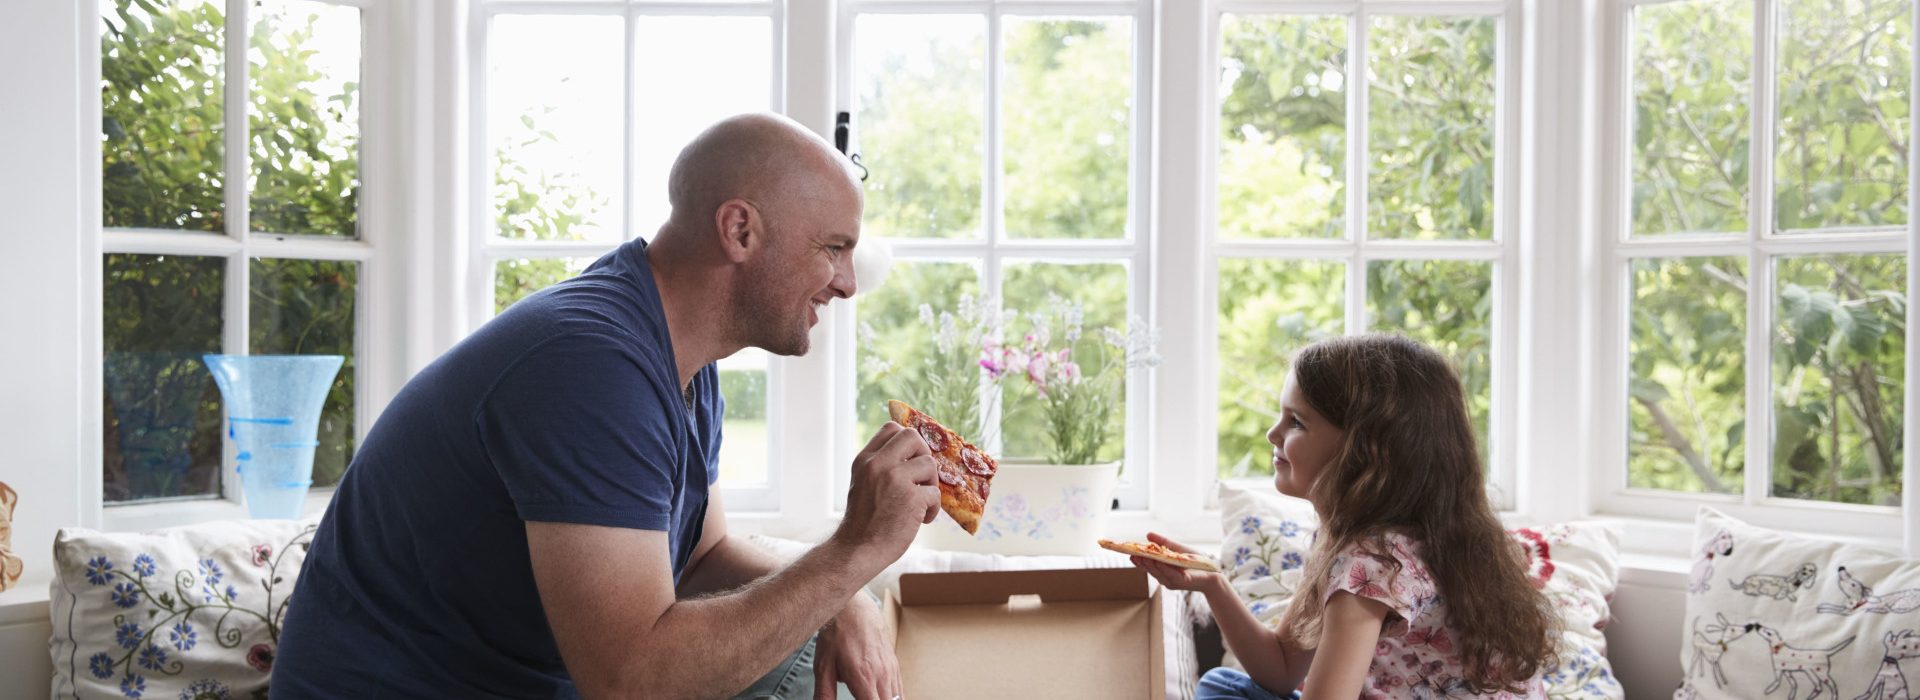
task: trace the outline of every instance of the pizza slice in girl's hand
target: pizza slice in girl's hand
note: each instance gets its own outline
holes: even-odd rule
[[[1178,567],[1218,573],[1222,570],[1210,559],[1202,555],[1176,551],[1159,544],[1151,542],[1119,542],[1101,538],[1098,542],[1100,547],[1113,551],[1154,560]]]
[[[976,533],[988,498],[990,482],[997,470],[997,464],[991,457],[927,415],[897,400],[890,400],[888,404],[890,416],[893,421],[918,433],[929,446],[939,470],[938,474],[942,509],[970,534]]]

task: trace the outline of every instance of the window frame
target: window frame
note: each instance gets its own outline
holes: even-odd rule
[[[786,54],[788,9],[784,0],[482,0],[468,14],[466,56],[470,87],[466,103],[471,131],[467,139],[469,167],[464,174],[468,189],[464,290],[458,315],[463,319],[462,337],[494,317],[496,264],[509,259],[597,258],[632,240],[650,237],[657,222],[636,221],[636,198],[638,75],[635,39],[640,21],[653,17],[768,17],[771,45],[769,110],[781,113],[787,112],[788,60]],[[489,46],[493,19],[502,16],[593,16],[621,18],[623,35],[622,197],[618,219],[618,241],[520,241],[495,237],[492,193],[494,168],[493,145],[488,136]],[[786,465],[783,432],[775,427],[785,413],[785,358],[768,357],[766,413],[768,421],[767,481],[761,485],[720,487],[721,497],[730,512],[773,513],[781,510],[782,473]]]
[[[1005,306],[1001,291],[1007,264],[1121,264],[1128,279],[1128,318],[1142,319],[1151,327],[1159,322],[1152,297],[1157,270],[1154,249],[1159,236],[1151,183],[1158,155],[1154,149],[1156,49],[1159,41],[1154,3],[1147,0],[841,0],[833,4],[837,29],[833,66],[835,110],[856,115],[860,111],[855,57],[856,25],[859,16],[975,15],[985,19],[986,81],[984,93],[980,237],[967,239],[887,239],[895,266],[914,263],[959,263],[975,265],[980,289]],[[1014,238],[1006,235],[1003,95],[1004,85],[1004,24],[1006,19],[1128,19],[1131,23],[1132,71],[1127,227],[1122,238]],[[1126,413],[1121,477],[1113,492],[1122,512],[1152,509],[1154,423],[1150,417],[1158,379],[1145,367],[1127,370],[1124,402]],[[862,290],[833,320],[831,350],[838,373],[833,392],[832,464],[849,464],[864,443],[857,432],[858,369],[855,358],[858,303],[870,290]],[[843,512],[851,472],[833,471],[832,513]],[[860,123],[852,123],[850,151],[860,153]],[[995,404],[982,413],[983,420],[998,421],[1002,408]]]
[[[322,4],[360,10],[360,85],[358,162],[361,189],[355,239],[251,231],[250,186],[230,186],[223,189],[224,231],[213,232],[108,227],[104,225],[100,147],[89,143],[80,152],[88,161],[82,202],[88,207],[84,233],[96,243],[88,248],[79,280],[86,291],[82,345],[105,357],[102,290],[105,257],[117,254],[202,256],[223,258],[221,352],[246,352],[249,344],[251,261],[260,258],[348,261],[359,264],[355,295],[354,338],[355,384],[354,433],[357,446],[397,386],[390,382],[400,358],[399,346],[386,338],[392,320],[385,308],[399,302],[389,274],[403,265],[388,265],[399,236],[394,198],[381,183],[398,180],[389,129],[395,126],[393,52],[396,35],[394,3],[375,0],[309,0]],[[213,494],[107,503],[104,492],[104,417],[96,404],[87,404],[80,426],[84,442],[81,487],[83,524],[110,530],[141,530],[213,520],[248,518],[230,439],[222,437],[220,492]],[[247,0],[225,0],[223,38],[223,167],[226,183],[246,183],[251,176],[249,60],[252,3]],[[94,47],[82,60],[81,70],[98,82],[101,71],[99,6],[86,5],[80,45]],[[104,370],[100,362],[83,363],[81,390],[94,401],[103,394]],[[309,493],[303,512],[313,516],[324,510],[335,489],[317,486]],[[96,92],[80,106],[81,114],[97,125],[103,112]]]
[[[1599,105],[1620,105],[1593,111],[1599,178],[1594,187],[1596,267],[1591,323],[1597,336],[1592,388],[1595,462],[1589,472],[1592,511],[1624,522],[1629,530],[1651,536],[1628,538],[1628,549],[1670,556],[1686,556],[1693,516],[1704,506],[1768,526],[1894,548],[1920,548],[1920,495],[1913,487],[1920,472],[1910,451],[1902,453],[1902,505],[1870,506],[1783,498],[1772,496],[1773,346],[1776,260],[1792,256],[1834,253],[1897,253],[1908,257],[1907,295],[1910,299],[1920,278],[1912,253],[1920,248],[1920,223],[1911,212],[1904,226],[1834,228],[1803,232],[1776,231],[1773,212],[1778,28],[1776,0],[1753,0],[1753,45],[1748,123],[1750,162],[1768,166],[1749,169],[1747,227],[1742,233],[1632,237],[1631,230],[1633,69],[1633,13],[1637,8],[1688,0],[1605,0],[1598,35]],[[1745,328],[1745,425],[1768,425],[1767,440],[1744,440],[1743,485],[1736,495],[1631,488],[1629,484],[1629,358],[1634,261],[1708,257],[1738,257],[1748,264]],[[1907,315],[1903,427],[1905,446],[1920,434],[1920,400],[1912,379],[1920,368],[1920,330],[1910,306]],[[1920,107],[1920,54],[1910,46],[1915,72],[1910,74],[1910,110]],[[1920,167],[1910,152],[1907,193],[1910,213]],[[1907,17],[1913,29],[1920,29],[1920,4]]]
[[[1219,309],[1220,268],[1223,260],[1339,261],[1345,266],[1343,333],[1365,332],[1370,322],[1365,309],[1368,264],[1401,260],[1485,261],[1491,265],[1492,333],[1489,344],[1490,390],[1487,490],[1494,507],[1511,512],[1521,506],[1519,456],[1526,448],[1519,434],[1522,339],[1522,268],[1534,262],[1523,257],[1523,239],[1539,235],[1523,215],[1521,180],[1523,138],[1522,107],[1529,94],[1523,80],[1526,70],[1523,37],[1526,16],[1520,0],[1348,0],[1329,2],[1290,0],[1218,0],[1208,8],[1205,46],[1206,74],[1203,91],[1204,126],[1201,130],[1202,174],[1202,304],[1197,331],[1205,344],[1197,380],[1202,387],[1200,409],[1207,417],[1202,451],[1192,457],[1204,470],[1200,477],[1208,483],[1218,482],[1217,429],[1220,378]],[[1228,14],[1268,17],[1348,17],[1345,236],[1340,239],[1223,239],[1219,232],[1219,120],[1222,17]],[[1497,53],[1493,79],[1495,170],[1491,187],[1495,201],[1491,238],[1485,241],[1412,241],[1368,238],[1370,80],[1366,80],[1370,18],[1375,17],[1487,17],[1495,20]],[[1218,509],[1213,489],[1204,489],[1206,510]],[[1266,479],[1234,479],[1233,483],[1264,488]]]

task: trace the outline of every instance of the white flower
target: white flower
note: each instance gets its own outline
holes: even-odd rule
[[[955,316],[950,312],[943,311],[939,314],[937,327],[934,336],[936,345],[941,353],[951,353],[958,344],[960,332]]]
[[[926,326],[932,326],[935,320],[935,315],[931,305],[922,303],[919,307],[919,318],[921,323]]]

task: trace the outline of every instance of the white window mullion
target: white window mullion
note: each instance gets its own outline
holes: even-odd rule
[[[1749,175],[1750,202],[1747,247],[1748,279],[1745,460],[1743,502],[1752,506],[1764,502],[1771,493],[1772,409],[1771,327],[1774,280],[1773,269],[1764,242],[1771,237],[1773,222],[1773,134],[1775,65],[1774,3],[1768,0],[1754,0],[1754,44],[1751,87],[1750,134]]]
[[[1008,304],[1004,288],[1004,257],[1000,251],[1004,237],[1003,228],[1001,180],[1004,172],[1002,155],[1002,49],[1002,13],[990,8],[986,15],[986,65],[985,150],[982,178],[982,229],[985,251],[980,261],[980,291],[994,299],[998,309],[1005,310]],[[988,404],[982,414],[982,426],[1002,426],[1006,388],[996,391],[982,392],[982,400]],[[997,428],[988,433],[986,450],[1004,455],[1005,430]]]
[[[636,179],[637,125],[637,85],[640,68],[637,64],[638,52],[636,44],[640,17],[630,5],[623,19],[623,111],[625,116],[622,122],[622,190],[624,194],[621,209],[618,240],[627,241],[642,237],[636,221],[636,202],[640,200]]]
[[[1523,231],[1520,214],[1519,160],[1521,152],[1520,106],[1523,95],[1521,62],[1523,58],[1521,36],[1523,6],[1516,0],[1508,0],[1496,21],[1495,108],[1495,169],[1492,180],[1494,200],[1494,243],[1499,256],[1491,265],[1492,323],[1489,353],[1491,392],[1488,450],[1489,480],[1497,490],[1494,507],[1512,511],[1518,504],[1518,436],[1516,415],[1520,397],[1517,385],[1521,368],[1519,344],[1522,252],[1521,238],[1538,232]],[[1530,57],[1537,63],[1541,56]]]
[[[987,67],[986,142],[983,179],[983,230],[989,249],[997,248],[1004,237],[1003,229],[1001,180],[1004,174],[1002,144],[1002,98],[1001,91],[1004,77],[1002,67],[1003,40],[1001,34],[1003,18],[1001,12],[995,11],[987,15]],[[998,289],[997,284],[986,289]]]
[[[1367,222],[1367,199],[1370,162],[1367,158],[1369,88],[1367,65],[1370,15],[1365,8],[1358,8],[1351,16],[1348,30],[1347,103],[1347,198],[1346,202],[1348,259],[1345,280],[1345,330],[1350,334],[1363,332],[1369,323],[1365,309],[1366,242],[1369,236]]]
[[[1920,346],[1920,327],[1916,327],[1916,315],[1910,302],[1906,310],[1904,376],[1907,380],[1903,403],[1903,445],[1913,446],[1920,437],[1920,391],[1915,391],[1913,379],[1920,376],[1920,354],[1913,351]],[[1909,556],[1920,557],[1920,465],[1911,452],[1903,452],[1902,459],[1903,474],[1902,499],[1905,544]],[[1916,200],[1916,183],[1920,183],[1920,159],[1914,158],[1913,145],[1920,140],[1910,138],[1907,198],[1909,205],[1908,223],[1906,227],[1907,284],[1907,299],[1911,300],[1915,290],[1920,290],[1920,267],[1914,264],[1914,256],[1920,252],[1920,223],[1916,223],[1911,211]],[[1910,10],[1910,37],[1920,37],[1920,10]],[[1910,90],[1909,115],[1920,114],[1920,90]],[[1910,76],[1920,76],[1920,50],[1910,52]],[[1909,134],[1916,131],[1910,125]]]
[[[228,0],[224,39],[224,126],[225,166],[224,195],[226,235],[239,243],[239,249],[226,258],[223,291],[223,314],[222,349],[227,354],[249,354],[248,303],[250,289],[249,261],[251,164],[248,146],[250,87],[248,80],[248,55],[251,1],[245,0]],[[235,447],[222,425],[222,454],[219,466],[221,496],[227,501],[244,502],[241,481],[230,466],[235,464]],[[227,407],[223,400],[223,418]]]
[[[491,133],[488,105],[491,73],[488,45],[491,37],[493,6],[471,14],[470,43],[467,59],[472,75],[468,114],[473,115],[468,161],[474,168],[469,174],[469,192],[468,207],[473,244],[468,247],[465,265],[470,271],[465,280],[467,305],[464,310],[465,324],[457,329],[459,337],[463,337],[491,317],[495,306],[492,260],[489,254],[495,217],[492,208],[491,186],[497,165],[490,143]]]

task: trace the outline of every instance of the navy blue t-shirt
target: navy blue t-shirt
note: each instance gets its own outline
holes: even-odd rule
[[[710,485],[716,478],[723,409],[714,365],[705,366],[694,378],[691,409],[682,395],[664,313],[641,241],[610,252],[581,275],[523,299],[423,370],[391,402],[361,445],[320,526],[285,618],[271,684],[273,698],[480,697],[577,698],[558,651],[533,579],[524,521],[561,522],[666,531],[676,584],[701,536]]]

